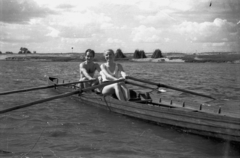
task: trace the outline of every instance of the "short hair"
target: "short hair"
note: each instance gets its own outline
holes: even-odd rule
[[[112,49],[109,49],[105,50],[103,54],[104,54],[108,52],[110,52],[114,55],[115,55],[113,50]]]
[[[93,55],[94,58],[95,54],[94,50],[90,49],[88,49],[85,51],[85,57],[88,51],[90,53]]]

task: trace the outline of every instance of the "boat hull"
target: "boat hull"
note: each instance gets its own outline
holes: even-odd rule
[[[182,129],[186,132],[192,133],[204,136],[223,139],[223,140],[240,143],[240,117],[235,117],[227,116],[222,114],[214,113],[209,113],[182,107],[174,107],[165,103],[148,102],[144,103],[132,102],[120,101],[110,96],[105,96],[99,95],[95,93],[82,93],[82,94],[74,96],[77,100],[87,105],[94,106],[108,110],[117,113],[136,118],[144,120],[153,122],[159,124],[174,126],[174,127]],[[60,87],[56,89],[59,92],[64,93],[69,92],[75,90],[72,86],[70,87]],[[63,83],[63,80],[50,78],[48,81],[49,84],[58,83]]]

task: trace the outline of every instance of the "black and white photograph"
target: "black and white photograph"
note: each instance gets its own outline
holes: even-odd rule
[[[0,158],[7,158],[240,158],[240,0],[235,0],[0,0]]]

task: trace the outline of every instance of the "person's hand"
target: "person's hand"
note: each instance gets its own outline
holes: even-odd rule
[[[118,80],[125,79],[124,77],[120,77],[119,79],[118,77]]]
[[[126,79],[128,75],[125,75],[121,78]]]
[[[124,72],[122,70],[121,75],[123,79],[125,79],[127,78],[125,77],[129,76]]]

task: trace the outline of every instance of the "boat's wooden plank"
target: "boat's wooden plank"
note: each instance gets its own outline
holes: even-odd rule
[[[211,121],[217,122],[215,123],[220,125],[218,126],[222,126],[225,128],[230,125],[229,124],[229,123],[234,124],[239,128],[240,124],[239,120],[229,120],[225,117],[223,116],[219,117],[221,116],[215,117],[217,116],[211,117],[209,117],[209,114],[201,113],[201,114],[197,112],[196,113],[187,111],[182,111],[177,109],[173,109],[165,108],[157,106],[152,106],[143,104],[120,102],[121,101],[114,102],[114,100],[112,99],[107,99],[108,102],[111,103],[111,106],[121,108],[127,111],[133,111],[137,113],[139,112],[143,113],[147,113],[150,115],[156,115],[156,117],[160,116],[163,117],[167,117],[171,116],[173,120],[174,119],[177,120],[185,118],[189,122],[193,122],[194,124],[196,120],[204,120],[201,122],[213,122]],[[225,118],[227,120],[223,121],[221,120]]]
[[[194,109],[185,108],[178,106],[173,105],[175,104],[170,105],[169,103],[167,104],[163,102],[158,104],[160,105],[158,106],[164,106],[164,104],[167,108],[168,106],[171,107],[171,105],[174,109],[173,111],[173,109],[166,111],[165,111],[162,109],[160,109],[162,111],[166,112],[171,111],[172,113],[174,112],[180,115],[186,116],[191,118],[192,117],[197,117],[203,119],[208,119],[212,120],[219,121],[222,123],[224,122],[229,123],[229,121],[232,122],[234,121],[240,124],[239,121],[239,119],[225,117],[224,115],[216,113],[212,114],[208,114],[203,112],[205,111],[197,111]],[[147,106],[144,104],[136,104],[136,105],[133,110],[137,110],[138,108],[142,108],[144,110],[151,110],[149,109],[153,108],[152,111],[159,110],[159,107],[155,107]],[[63,91],[67,92],[65,91],[70,88],[65,87],[61,87],[64,89]],[[95,96],[95,98],[101,97],[102,96],[98,96],[94,94],[90,96]],[[124,102],[120,105],[123,106],[126,104],[126,102]],[[88,94],[88,99],[90,95]],[[200,114],[198,113],[196,112],[200,112]],[[117,102],[119,102],[118,100]],[[115,104],[117,104],[116,102]]]
[[[132,110],[126,110],[126,108],[121,108],[121,106],[116,106],[116,104],[111,104],[111,102],[108,106],[110,106],[111,110],[112,111],[134,117],[142,119],[156,122],[165,124],[169,124],[175,126],[192,129],[195,130],[199,130],[207,132],[212,132],[213,130],[216,134],[221,135],[232,135],[235,137],[240,137],[239,125],[237,129],[231,129],[229,126],[227,129],[225,125],[225,127],[221,127],[215,126],[215,124],[210,125],[208,124],[204,125],[201,120],[196,120],[192,122],[186,122],[186,118],[184,117],[177,117],[174,115],[173,114],[174,119],[173,120],[171,116],[169,119],[169,114],[168,116],[165,112],[161,113],[154,112],[153,111],[151,115],[147,113],[145,112],[147,111],[141,111],[139,108],[137,112]],[[93,104],[91,103],[93,102],[89,102],[89,105]],[[105,108],[107,109],[109,108],[105,105]],[[103,107],[104,105],[100,105],[100,107]],[[161,114],[161,117],[159,117],[159,114]],[[99,103],[99,102],[95,104],[95,105]],[[153,114],[156,113],[155,115]]]
[[[152,99],[154,103],[160,103],[165,105],[165,104],[169,106],[169,107],[178,108],[182,109],[182,110],[186,109],[194,111],[209,113],[216,114],[226,115],[227,116],[236,118],[240,118],[240,111],[234,111],[229,109],[225,106],[226,107],[221,107],[209,104],[204,104],[192,102],[182,102],[174,100],[164,99],[166,98],[160,98],[153,95],[153,97],[151,94]]]
[[[183,129],[187,129],[192,133],[201,134],[203,135],[216,137],[228,140],[232,140],[240,142],[240,117],[230,116],[232,115],[224,116],[227,115],[223,112],[219,114],[216,107],[205,107],[205,106],[200,109],[199,105],[193,103],[184,105],[180,102],[166,100],[162,100],[160,104],[158,98],[152,101],[157,105],[149,104],[143,104],[132,102],[126,102],[117,100],[110,97],[105,97],[97,95],[93,93],[86,93],[76,97],[76,98],[88,105],[91,105],[103,108],[122,114],[133,117],[151,121],[163,124],[166,124],[183,128]],[[72,91],[70,87],[60,87],[56,89],[63,92]]]

